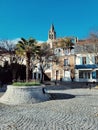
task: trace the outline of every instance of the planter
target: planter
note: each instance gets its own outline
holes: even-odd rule
[[[41,102],[49,100],[49,95],[44,93],[43,92],[43,86],[29,86],[31,87],[27,86],[21,86],[21,87],[9,85],[8,84],[7,89],[4,95],[0,98],[0,102],[3,103],[12,105],[25,104],[29,104]]]

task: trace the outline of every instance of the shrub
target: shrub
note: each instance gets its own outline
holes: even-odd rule
[[[40,84],[38,81],[36,82],[15,82],[11,85],[16,86],[39,86]]]

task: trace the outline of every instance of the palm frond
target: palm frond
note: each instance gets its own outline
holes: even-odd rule
[[[28,41],[22,37],[21,40],[22,42],[26,43]]]

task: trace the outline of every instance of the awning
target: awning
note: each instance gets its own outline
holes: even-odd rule
[[[88,64],[90,65],[84,64],[86,65],[75,65],[75,69],[93,69],[98,68],[98,65],[96,64]]]

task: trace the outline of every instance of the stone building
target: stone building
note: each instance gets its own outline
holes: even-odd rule
[[[48,38],[47,43],[50,47],[51,48],[53,48],[55,54],[58,58],[58,62],[57,63],[55,62],[52,63],[52,67],[51,70],[47,70],[46,73],[47,75],[47,73],[49,74],[51,78],[50,80],[60,80],[62,79],[64,81],[69,81],[73,80],[75,75],[74,74],[75,57],[74,52],[74,46],[73,44],[73,48],[69,50],[68,48],[64,49],[61,46],[61,40],[64,38],[56,38],[56,32],[53,24],[52,24],[48,34]],[[76,39],[74,38],[73,38],[74,40]]]
[[[98,82],[98,41],[94,42],[89,39],[85,39],[87,40],[79,40],[75,47],[75,73],[76,81],[81,82]]]

